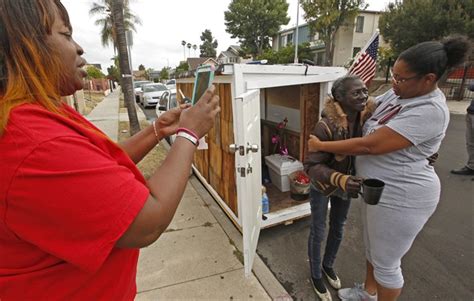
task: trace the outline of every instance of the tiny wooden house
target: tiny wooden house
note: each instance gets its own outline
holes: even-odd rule
[[[333,81],[347,72],[344,68],[337,67],[297,66],[236,64],[220,66],[213,82],[220,97],[221,111],[217,118],[215,126],[207,136],[208,149],[196,151],[193,168],[197,176],[233,222],[243,232],[245,272],[250,274],[260,229],[282,223],[287,223],[310,214],[309,200],[297,201],[291,199],[290,192],[281,192],[273,183],[265,183],[270,205],[270,212],[262,216],[262,170],[266,171],[265,157],[274,153],[273,135],[279,134],[286,143],[289,155],[298,160],[303,161],[308,136],[310,131],[319,118],[321,107]],[[194,77],[177,79],[177,86],[188,98],[193,94]],[[277,126],[285,117],[288,121],[287,126],[282,132]]]

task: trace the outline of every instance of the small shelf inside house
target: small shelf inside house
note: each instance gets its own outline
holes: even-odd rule
[[[309,202],[309,197],[302,200],[295,200],[291,197],[291,193],[288,188],[288,174],[294,171],[303,169],[302,163],[304,154],[301,150],[301,140],[304,135],[301,130],[304,126],[301,121],[304,115],[301,109],[301,99],[302,89],[300,85],[280,87],[262,89],[260,94],[261,114],[261,126],[262,166],[265,179],[262,179],[266,190],[269,201],[270,214]],[[280,152],[280,145],[283,145],[289,156],[296,160],[292,166],[285,165],[285,171],[275,175],[276,168],[274,163],[270,163],[269,156]],[[282,189],[282,182],[286,180],[286,188]],[[282,129],[281,124],[286,119],[286,126]],[[269,182],[271,173],[273,173],[273,180]],[[277,177],[277,183],[271,183],[275,181],[275,177]],[[274,142],[278,140],[280,144]]]
[[[285,192],[281,192],[276,186],[271,183],[268,183],[264,185],[266,188],[266,192],[269,199],[270,205],[270,213],[276,212],[290,207],[296,206],[309,201],[309,198],[305,200],[298,201],[291,198],[291,194],[290,191]]]

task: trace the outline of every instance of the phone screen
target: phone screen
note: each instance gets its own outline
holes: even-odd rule
[[[205,92],[209,86],[210,82],[211,71],[207,71],[203,72],[199,72],[197,75],[197,80],[196,85],[195,94],[193,98],[193,103],[196,103],[202,96]]]

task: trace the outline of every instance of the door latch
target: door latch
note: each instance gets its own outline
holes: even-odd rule
[[[238,167],[237,170],[241,177],[246,177],[247,174],[251,174],[253,172],[253,168],[252,167],[248,162],[247,167]]]
[[[244,146],[239,146],[235,144],[230,144],[229,147],[229,151],[232,153],[236,153],[238,149],[240,155],[242,156],[245,155],[245,150]]]
[[[259,148],[260,147],[256,144],[252,144],[248,143],[247,142],[246,153],[249,153],[250,151],[254,153],[258,152]]]

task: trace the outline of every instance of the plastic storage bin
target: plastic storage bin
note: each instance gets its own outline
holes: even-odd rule
[[[269,169],[270,177],[272,182],[280,191],[285,192],[290,191],[290,184],[288,175],[294,171],[303,170],[303,163],[290,156],[286,156],[278,154],[273,154],[275,155],[266,156],[265,161]]]

